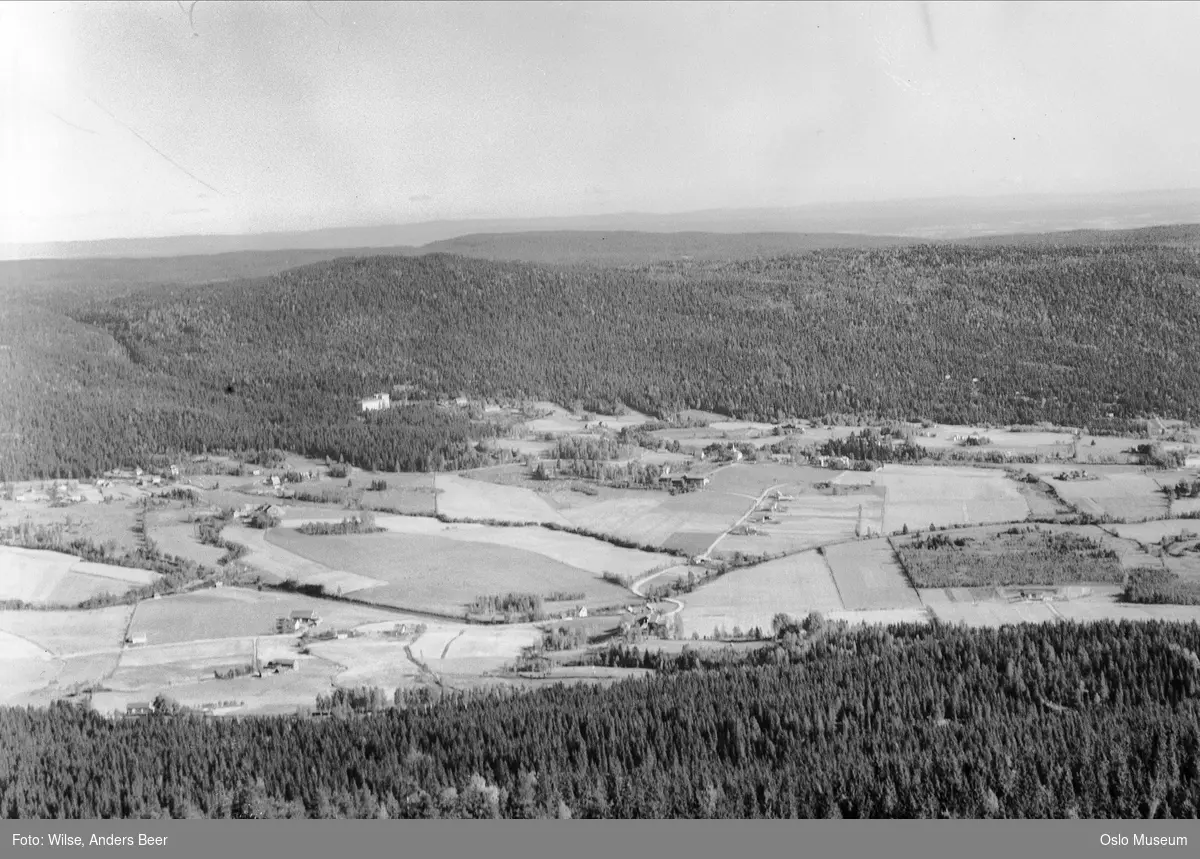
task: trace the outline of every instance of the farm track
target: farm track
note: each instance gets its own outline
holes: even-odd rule
[[[629,588],[632,593],[642,599],[645,598],[641,590],[642,586],[653,579],[675,570],[686,569],[680,566],[676,566],[649,575],[640,580],[632,583]],[[679,600],[665,596],[662,600],[671,603],[676,607],[663,616],[668,618],[677,614],[685,608],[685,603]]]

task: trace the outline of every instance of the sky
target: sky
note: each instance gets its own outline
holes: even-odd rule
[[[1200,61],[1200,3],[844,3],[661,2],[571,3],[181,2],[28,2],[0,1],[0,243],[277,231],[467,218],[504,218],[777,206],[956,196],[1095,193],[1200,188]]]

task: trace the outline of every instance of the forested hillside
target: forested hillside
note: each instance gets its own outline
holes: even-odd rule
[[[114,721],[63,704],[44,710],[0,709],[0,813],[10,817],[263,816],[387,816],[832,817],[1195,817],[1200,798],[1200,632],[1195,625],[1104,623],[974,629],[917,627],[821,628],[756,653],[751,664],[705,665],[687,652],[656,677],[601,687],[559,686],[516,696],[485,694],[421,701],[376,715],[200,721],[187,716]]]
[[[424,408],[359,423],[357,398],[395,383],[415,382],[433,391],[629,405],[656,415],[687,406],[758,419],[843,413],[968,423],[1049,421],[1071,425],[1153,413],[1184,418],[1200,417],[1200,377],[1191,366],[1200,349],[1200,259],[1192,249],[1133,244],[1071,247],[933,245],[869,250],[827,250],[766,260],[662,263],[638,267],[556,266],[498,262],[437,255],[333,260],[258,280],[141,290],[117,299],[54,295],[11,302],[0,326],[0,394],[6,403],[0,453],[4,474],[87,474],[162,448],[281,447],[383,467],[413,468],[468,461],[469,419]]]

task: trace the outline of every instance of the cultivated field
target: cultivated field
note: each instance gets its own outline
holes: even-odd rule
[[[1171,514],[1175,516],[1200,514],[1200,498],[1188,498],[1184,499],[1176,499],[1171,501],[1170,508]]]
[[[625,590],[603,580],[596,574],[526,550],[501,545],[478,543],[425,534],[385,533],[338,536],[306,536],[294,531],[276,529],[270,539],[276,545],[322,565],[336,563],[387,583],[355,593],[356,598],[416,610],[455,615],[464,614],[468,602],[481,595],[517,592],[545,595],[555,591],[581,592],[588,607],[606,605],[625,599]]]
[[[348,595],[387,584],[384,580],[361,575],[342,569],[330,567],[304,558],[277,545],[276,535],[282,533],[278,528],[268,531],[252,528],[227,527],[224,533],[225,538],[246,545],[250,552],[242,558],[242,562],[265,573],[276,582],[293,579],[302,584],[318,584],[324,587],[328,593]],[[345,511],[335,516],[310,518],[303,521],[321,521],[338,522],[345,518]]]
[[[201,590],[139,603],[130,628],[131,635],[145,634],[149,646],[198,640],[273,635],[276,618],[289,615],[292,610],[315,609],[322,619],[321,628],[347,629],[371,622],[416,622],[414,618],[370,607],[275,592],[226,587]]]
[[[759,533],[748,535],[729,534],[718,544],[717,554],[727,555],[737,551],[752,555],[786,553],[853,539],[861,533],[880,532],[883,507],[883,500],[879,495],[868,492],[857,492],[835,495],[815,491],[806,487],[786,487],[781,491],[791,496],[790,500],[780,502],[777,510],[769,514],[772,521],[754,522],[747,520]]]
[[[103,652],[115,652],[121,648],[128,620],[133,611],[133,606],[120,605],[100,609],[84,610],[14,611],[0,611],[0,630],[30,641],[57,656]]]
[[[153,571],[80,561],[77,557],[63,553],[6,546],[0,546],[0,600],[21,600],[27,603],[46,603],[74,605],[96,595],[107,593],[119,595],[132,588],[150,584],[161,577]]]
[[[1013,481],[1002,470],[965,467],[927,467],[889,465],[877,472],[845,472],[835,480],[838,484],[871,483],[886,490],[886,501],[883,516],[883,533],[896,533],[906,525],[911,530],[926,529],[932,524],[943,526],[1025,520],[1030,510]]]
[[[710,635],[714,626],[727,628],[731,632],[736,625],[746,632],[756,625],[769,632],[773,616],[781,612],[801,618],[813,611],[828,613],[844,609],[832,576],[824,560],[813,550],[746,568],[736,569],[684,596],[685,606],[682,616],[686,634]]]
[[[886,539],[875,539],[828,546],[824,552],[846,610],[920,609],[921,603],[916,591],[912,588],[895,558],[892,548]]]
[[[503,521],[568,524],[566,520],[549,504],[536,493],[524,488],[500,485],[450,474],[437,476],[437,510],[441,514],[455,518],[486,520],[491,519]]]
[[[1050,474],[1044,474],[1044,480],[1053,487],[1061,498],[1082,512],[1097,516],[1107,515],[1117,519],[1139,521],[1167,515],[1167,500],[1160,490],[1161,484],[1173,482],[1168,475],[1160,480],[1153,475],[1137,469],[1116,467],[1088,468],[1088,473],[1097,479],[1077,480],[1059,480]]]
[[[1121,537],[1135,541],[1143,546],[1160,543],[1163,538],[1173,538],[1185,533],[1200,535],[1200,520],[1190,519],[1166,519],[1138,523],[1106,525],[1106,528]]]
[[[599,540],[537,527],[508,527],[461,523],[447,524],[431,518],[396,516],[378,516],[376,524],[395,534],[413,534],[443,537],[451,540],[508,547],[531,552],[597,574],[611,572],[621,575],[636,576],[676,561],[671,555],[622,548]]]
[[[1074,599],[1049,602],[1027,601],[981,600],[977,602],[951,599],[945,590],[920,590],[922,599],[940,621],[978,627],[994,627],[1025,622],[1039,623],[1069,621],[1125,620],[1136,621],[1155,620],[1193,622],[1200,621],[1200,606],[1144,605],[1125,603],[1119,600],[1120,586],[1092,586],[1090,595]]]
[[[661,491],[645,491],[561,511],[562,515],[577,527],[613,535],[645,545],[667,546],[673,543],[683,549],[682,540],[697,546],[710,536],[709,543],[732,525],[751,508],[751,500],[737,495],[714,491],[710,488],[673,496]],[[684,538],[678,535],[702,535]]]

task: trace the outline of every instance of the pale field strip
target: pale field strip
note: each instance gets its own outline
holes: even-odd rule
[[[498,545],[529,551],[596,574],[608,571],[624,575],[636,575],[674,561],[670,555],[623,548],[592,538],[534,527],[502,527],[468,523],[447,524],[431,517],[415,517],[378,515],[375,523],[393,533],[416,534],[443,537],[451,540]]]
[[[714,626],[723,626],[731,631],[735,625],[746,631],[756,626],[769,631],[773,616],[781,612],[800,618],[813,611],[827,613],[845,609],[825,561],[814,551],[807,551],[751,567],[733,570],[687,595],[685,608],[682,615],[686,635],[694,631],[702,635],[710,634]]]
[[[505,486],[449,474],[438,476],[436,481],[438,513],[454,518],[477,519],[492,519],[515,522],[555,523],[561,525],[570,525],[568,521],[547,502],[531,490],[519,487]]]

